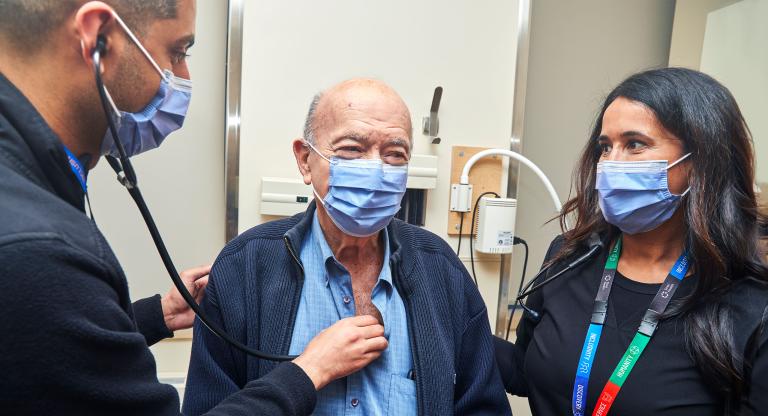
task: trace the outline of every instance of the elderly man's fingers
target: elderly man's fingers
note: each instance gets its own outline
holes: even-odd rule
[[[382,351],[379,350],[375,351],[369,352],[363,355],[363,357],[366,363],[366,365],[371,362],[377,359],[381,356],[381,352]]]
[[[195,298],[198,303],[202,300],[209,280],[209,276],[204,276],[194,282],[194,287],[193,294]]]
[[[378,320],[374,317],[370,315],[361,315],[349,318],[344,318],[349,320],[353,325],[361,327],[364,326],[377,325],[379,324]]]
[[[361,332],[363,339],[369,339],[379,337],[384,337],[384,327],[378,324],[373,325],[369,325],[364,327],[360,327]]]
[[[388,341],[383,337],[377,337],[365,340],[365,349],[366,353],[373,352],[378,352],[382,351],[388,347]]]

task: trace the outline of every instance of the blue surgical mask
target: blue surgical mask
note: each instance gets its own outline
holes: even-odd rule
[[[308,146],[324,159],[330,163],[329,189],[325,198],[321,198],[313,186],[313,191],[336,226],[347,235],[358,237],[367,237],[377,233],[387,226],[400,209],[400,202],[406,190],[408,171],[407,165],[399,166],[388,165],[379,159],[359,159],[349,160],[333,157],[329,159],[307,142]]]
[[[161,70],[159,66],[118,15],[114,14],[115,19],[160,75],[161,79],[158,91],[146,107],[140,111],[135,113],[119,111],[108,92],[107,96],[114,112],[114,117],[118,138],[122,144],[128,157],[133,156],[158,147],[169,134],[177,130],[182,126],[186,116],[191,98],[192,88],[191,81],[177,77],[169,70]],[[115,142],[109,129],[104,138],[101,149],[102,155],[120,156]]]
[[[637,234],[653,230],[669,219],[678,208],[681,197],[687,193],[690,188],[680,195],[671,194],[668,187],[668,170],[690,156],[690,152],[668,166],[668,161],[664,160],[644,161],[607,161],[599,162],[597,166],[596,186],[599,196],[599,205],[606,221],[617,227],[626,234]]]

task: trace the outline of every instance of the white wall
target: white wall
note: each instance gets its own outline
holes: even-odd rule
[[[768,183],[768,113],[768,48],[766,44],[768,38],[768,0],[743,0],[729,6],[710,12],[707,17],[701,60],[701,70],[714,77],[728,88],[734,96],[753,135],[757,165],[757,182]]]
[[[194,84],[191,107],[183,128],[169,137],[160,148],[133,159],[143,194],[179,270],[205,263],[212,262],[224,244],[224,170],[223,165],[224,143],[224,98],[227,1],[198,1],[196,39],[189,62]],[[89,176],[89,192],[97,223],[111,245],[126,272],[132,299],[137,299],[158,293],[165,294],[172,284],[163,266],[139,213],[127,192],[115,179],[115,174],[103,160]],[[186,371],[191,342],[175,340],[162,342],[154,348],[159,371]]]
[[[290,2],[260,1],[247,2],[245,10],[244,31],[239,227],[240,232],[272,218],[259,215],[260,179],[265,176],[299,178],[291,148],[291,141],[300,135],[310,100],[316,92],[347,78],[361,76],[378,78],[392,85],[402,96],[411,109],[415,131],[415,152],[439,156],[439,173],[437,189],[429,192],[425,227],[455,244],[455,238],[446,237],[451,145],[466,145],[508,148],[511,126],[516,38],[517,2],[469,2],[457,0],[439,0],[371,2],[344,0]],[[438,85],[445,87],[439,116],[441,144],[431,146],[420,133],[421,118],[428,114],[433,90]],[[498,285],[498,256],[478,264],[478,277],[494,325]]]

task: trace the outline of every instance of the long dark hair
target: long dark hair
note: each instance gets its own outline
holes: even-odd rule
[[[747,278],[768,282],[768,268],[760,242],[759,229],[767,220],[759,211],[754,189],[755,175],[752,138],[737,104],[728,89],[706,74],[684,68],[666,68],[647,71],[630,76],[608,95],[596,120],[589,141],[584,149],[574,174],[573,188],[577,194],[564,205],[560,219],[565,241],[554,262],[579,252],[591,233],[596,231],[613,240],[620,231],[605,221],[600,211],[595,187],[596,167],[601,154],[597,141],[601,133],[603,116],[608,106],[619,96],[641,103],[653,111],[660,123],[683,142],[686,152],[691,152],[689,181],[690,191],[681,204],[687,229],[687,242],[698,279],[693,293],[675,305],[670,314],[682,316],[685,329],[685,341],[689,352],[711,386],[727,398],[739,397],[745,387],[743,355],[735,348],[731,314],[722,297],[736,281]],[[565,218],[571,218],[574,228],[566,230]]]

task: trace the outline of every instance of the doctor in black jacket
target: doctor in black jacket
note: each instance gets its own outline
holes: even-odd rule
[[[114,137],[105,135],[108,125],[97,93],[92,52],[100,36],[105,42],[100,73],[117,110],[112,115],[118,123],[118,138],[131,155],[151,149],[182,124],[191,89],[185,56],[194,39],[195,0],[106,0],[102,2],[79,0],[4,0],[0,2],[0,306],[0,413],[19,415],[59,414],[64,415],[179,415],[179,399],[173,387],[158,383],[154,360],[148,346],[191,324],[193,316],[176,291],[131,303],[126,279],[118,262],[95,223],[86,215],[87,171],[96,165],[102,154],[114,152]],[[313,410],[316,390],[333,380],[360,369],[377,357],[386,344],[381,326],[369,315],[342,320],[317,336],[301,356],[243,387],[208,414],[217,415],[306,415]],[[201,298],[208,267],[181,273],[188,286]]]

